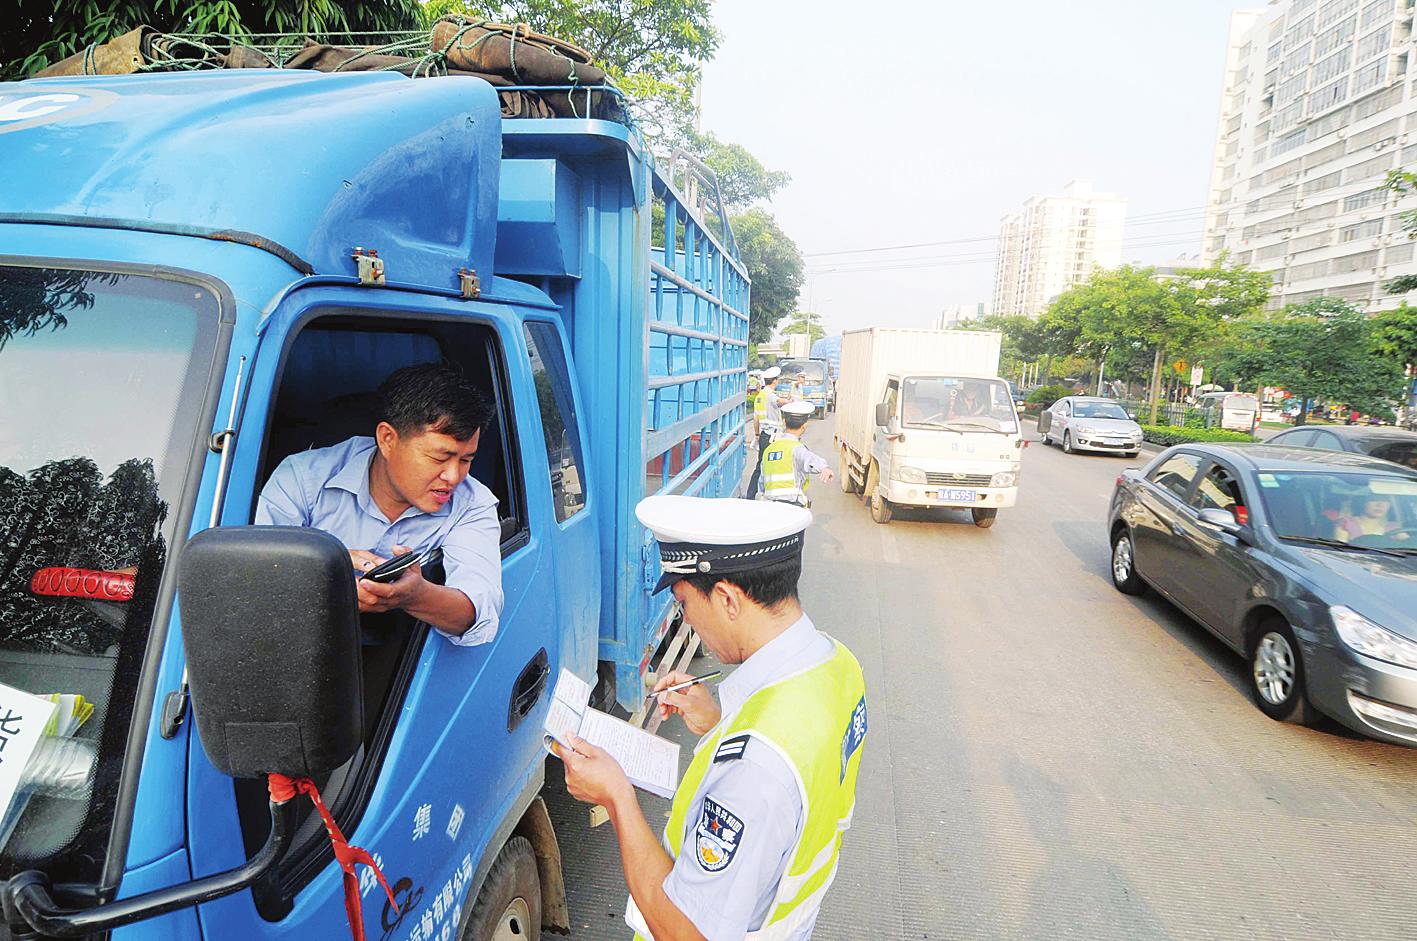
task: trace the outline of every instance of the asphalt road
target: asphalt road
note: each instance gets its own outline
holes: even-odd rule
[[[1153,595],[1128,599],[1111,586],[1103,521],[1114,477],[1130,461],[1110,456],[1071,456],[1036,445],[1026,450],[1020,502],[989,530],[976,529],[962,512],[901,513],[885,527],[872,522],[864,505],[832,485],[813,487],[815,520],[806,551],[802,597],[818,626],[852,647],[867,672],[870,723],[854,825],[845,841],[843,862],[814,934],[819,941],[870,939],[1417,939],[1417,751],[1366,741],[1335,728],[1307,729],[1271,722],[1249,700],[1243,663],[1202,629]],[[628,938],[620,918],[625,891],[611,828],[587,829],[584,811],[550,780],[578,939]],[[831,454],[830,422],[809,429],[807,443]],[[655,827],[666,817],[667,801],[643,800]]]

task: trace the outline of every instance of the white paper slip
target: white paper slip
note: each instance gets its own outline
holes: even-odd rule
[[[551,708],[544,724],[549,752],[552,738],[569,748],[569,735],[574,734],[609,753],[621,766],[633,785],[665,798],[672,798],[677,785],[680,746],[603,712],[590,708],[591,687],[563,667],[553,692]]]
[[[16,689],[0,684],[0,817],[8,809],[18,790],[23,772],[56,708],[55,703]]]

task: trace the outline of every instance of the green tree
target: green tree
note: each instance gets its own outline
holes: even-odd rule
[[[32,0],[20,4],[18,14],[8,14],[4,30],[0,30],[0,80],[24,78],[93,44],[106,42],[140,26],[150,26],[162,32],[217,32],[235,36],[265,32],[317,35],[341,31],[396,31],[422,28],[419,0],[188,0],[180,3],[176,0],[90,0],[80,3],[69,0]]]
[[[628,96],[647,131],[656,138],[687,134],[693,124],[694,92],[700,79],[700,63],[712,59],[721,39],[711,20],[711,0],[477,0],[430,0],[423,6],[429,22],[449,12],[507,22],[529,24],[533,29],[571,41],[584,48]]]
[[[787,172],[768,170],[754,155],[741,145],[721,141],[713,134],[690,131],[685,142],[686,149],[714,171],[726,209],[730,212],[742,211],[755,204],[769,200],[790,182],[791,178]]]
[[[779,322],[795,310],[798,296],[805,279],[802,255],[792,239],[783,232],[771,214],[761,207],[754,207],[732,217],[731,222],[741,258],[752,281],[750,312],[749,341],[758,344],[769,341]]]
[[[826,336],[826,331],[821,324],[820,315],[814,312],[804,311],[798,311],[792,315],[787,326],[782,329],[782,334],[807,334],[812,343]]]
[[[1050,354],[1072,352],[1097,361],[1117,350],[1121,361],[1133,364],[1141,349],[1151,353],[1150,422],[1155,425],[1159,403],[1163,362],[1171,358],[1190,356],[1225,320],[1242,317],[1261,308],[1268,296],[1269,276],[1223,262],[1213,267],[1181,270],[1175,278],[1159,279],[1153,269],[1129,266],[1097,272],[1056,299],[1045,315],[1043,327]]]
[[[1361,411],[1391,417],[1391,404],[1401,396],[1405,383],[1402,368],[1391,358],[1381,353],[1375,340],[1375,323],[1357,309],[1337,298],[1322,297],[1301,305],[1294,305],[1277,314],[1256,317],[1237,325],[1236,336],[1240,344],[1233,361],[1236,373],[1254,383],[1282,388],[1301,400],[1300,423],[1306,418],[1311,401],[1320,400],[1343,404]]]

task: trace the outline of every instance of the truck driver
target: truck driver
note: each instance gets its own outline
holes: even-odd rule
[[[256,524],[313,527],[335,535],[349,551],[355,573],[366,572],[396,554],[442,548],[446,576],[444,586],[426,580],[417,563],[389,584],[360,579],[357,585],[361,613],[401,609],[463,647],[484,643],[495,636],[503,600],[496,496],[468,473],[482,433],[493,413],[485,397],[453,368],[431,363],[406,367],[393,373],[380,388],[378,418],[373,437],[356,436],[334,446],[304,451],[284,458],[262,490],[255,513]]]

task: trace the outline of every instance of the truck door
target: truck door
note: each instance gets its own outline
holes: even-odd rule
[[[874,425],[874,413],[870,418],[874,426],[872,436],[872,456],[876,462],[881,476],[883,480],[890,472],[891,449],[892,445],[884,428]],[[893,378],[888,380],[881,402],[887,405],[889,428],[898,429],[900,416],[899,409],[899,381]]]
[[[365,699],[365,745],[350,763],[318,784],[346,836],[380,858],[401,910],[396,914],[367,870],[360,870],[365,928],[370,937],[457,937],[457,924],[487,850],[500,846],[503,821],[518,816],[540,787],[543,766],[540,728],[548,679],[560,665],[560,623],[556,594],[542,590],[541,571],[557,567],[548,533],[552,525],[537,403],[519,316],[497,305],[343,288],[318,288],[293,296],[276,312],[256,356],[223,519],[230,524],[249,523],[260,488],[284,456],[372,431],[378,384],[402,365],[442,361],[456,366],[495,403],[495,417],[483,433],[471,473],[498,497],[504,604],[496,637],[480,646],[462,647],[402,614],[362,649]],[[204,905],[199,914],[208,937],[342,937],[347,931],[340,872],[316,817],[301,823],[278,876],[259,890]],[[238,862],[263,841],[267,826],[265,782],[229,780],[215,773],[195,744],[190,762],[188,819],[194,872],[211,872]]]

